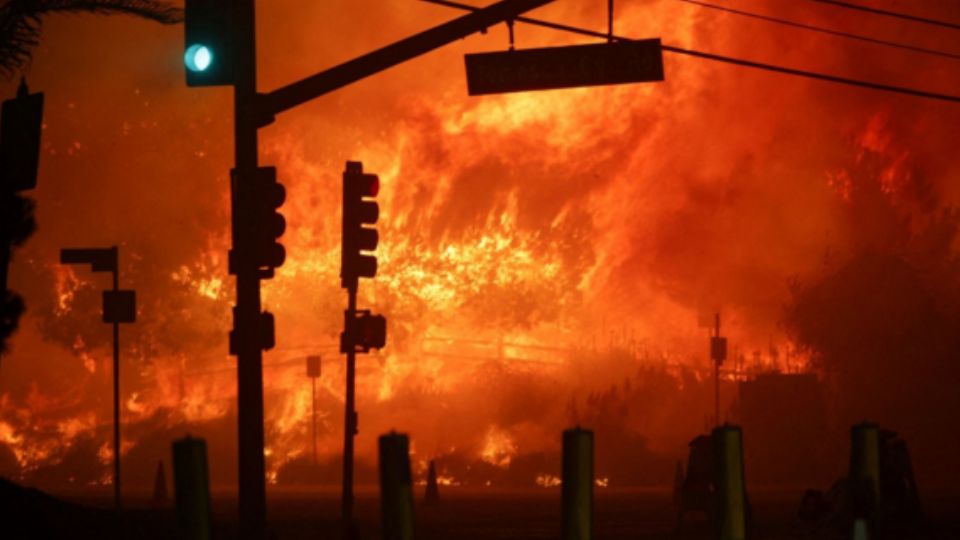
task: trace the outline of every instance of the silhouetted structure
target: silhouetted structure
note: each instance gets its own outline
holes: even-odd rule
[[[168,502],[168,494],[165,475],[164,465],[161,459],[158,463],[155,476],[153,500],[153,504],[156,506],[166,506]]]
[[[405,434],[390,433],[379,437],[379,469],[382,524],[384,540],[414,540],[414,525],[412,481],[409,459],[409,441]]]
[[[257,91],[254,1],[246,0],[218,3],[207,0],[188,0],[185,5],[186,82],[192,86],[234,86],[234,126],[235,166],[231,175],[232,246],[229,263],[230,273],[236,276],[236,302],[230,352],[237,356],[239,476],[239,515],[243,537],[260,538],[264,533],[266,511],[264,450],[262,352],[274,345],[274,332],[272,315],[261,311],[260,280],[272,277],[274,268],[283,263],[280,251],[270,246],[271,264],[264,264],[250,236],[263,226],[275,230],[259,216],[244,213],[243,192],[249,193],[263,167],[259,166],[258,129],[273,122],[274,116],[335,90],[501,22],[512,19],[524,12],[547,3],[552,0],[503,0],[492,5],[267,93]],[[346,405],[343,516],[347,530],[352,530],[352,456],[348,456],[357,422],[351,403]],[[224,44],[223,50],[204,50],[207,43]],[[216,58],[222,58],[228,65],[212,65]],[[268,221],[277,224],[276,216],[270,215]]]
[[[753,379],[739,383],[740,418],[743,429],[751,435],[744,441],[746,465],[750,471],[751,481],[757,484],[795,485],[809,485],[812,479],[819,478],[826,465],[825,444],[828,434],[826,399],[822,386],[815,374],[785,374],[774,373],[759,375]]]
[[[25,79],[22,78],[15,98],[3,102],[0,120],[0,354],[5,350],[7,340],[17,328],[19,319],[24,310],[24,304],[19,296],[8,290],[8,274],[13,248],[22,245],[32,234],[36,227],[33,201],[22,196],[20,192],[35,189],[37,182],[44,97],[42,93],[30,94]],[[7,7],[0,7],[0,13]]]
[[[321,357],[318,355],[311,355],[306,358],[307,375],[311,380],[311,402],[312,446],[312,461],[314,466],[318,465],[317,456],[317,424],[316,401],[316,382],[321,374]]]
[[[383,348],[386,340],[386,319],[380,315],[372,315],[369,310],[357,310],[357,295],[360,277],[371,278],[377,274],[377,257],[372,254],[379,242],[378,231],[374,228],[379,218],[379,207],[375,199],[379,192],[380,183],[378,175],[363,172],[363,163],[347,161],[342,177],[341,283],[347,292],[347,308],[344,313],[344,329],[340,337],[340,351],[346,355],[346,376],[343,469],[342,480],[342,518],[349,531],[353,528],[353,514],[354,438],[358,431],[358,417],[355,404],[355,387],[356,353],[368,353],[371,348]]]
[[[745,473],[743,461],[743,440],[741,427],[725,424],[714,429],[710,435],[700,435],[691,442],[686,476],[682,484],[677,522],[677,533],[681,529],[685,514],[692,511],[703,513],[720,539],[741,540],[747,537],[751,519],[750,503],[746,492]]]
[[[713,449],[714,483],[717,504],[716,519],[716,526],[720,540],[746,540],[749,523],[749,505],[747,496],[743,458],[743,437],[741,427],[725,424],[714,429],[711,436]]]
[[[832,523],[842,531],[847,531],[857,522],[861,522],[867,531],[897,534],[913,531],[922,520],[923,514],[910,456],[906,442],[894,432],[883,429],[875,424],[865,422],[851,427],[851,448],[849,472],[846,477],[839,480],[825,493],[815,490],[807,490],[802,501],[799,516],[806,521],[823,521]]]
[[[714,364],[715,406],[714,425],[719,426],[721,422],[720,411],[720,367],[726,359],[727,355],[727,339],[720,336],[720,313],[715,313],[715,333],[710,339],[710,358]]]
[[[136,307],[135,292],[131,290],[121,290],[119,287],[118,246],[107,248],[61,249],[60,264],[90,264],[93,272],[110,272],[112,276],[112,289],[103,292],[102,316],[103,322],[112,324],[113,330],[113,414],[114,431],[113,450],[114,472],[113,478],[115,505],[119,509],[121,505],[120,425],[119,384],[120,379],[119,370],[120,363],[119,324],[136,322]]]
[[[434,505],[439,503],[439,489],[435,461],[431,459],[429,462],[426,488],[425,493],[425,503],[429,505]]]
[[[713,470],[713,459],[710,435],[699,435],[689,443],[689,452],[685,476],[681,485],[679,506],[677,522],[677,530],[679,531],[686,513],[691,512],[700,512],[711,522],[715,521]]]
[[[562,515],[561,540],[591,540],[593,531],[593,501],[594,463],[593,432],[579,427],[563,432],[562,443]]]
[[[684,480],[685,478],[682,461],[678,460],[675,467],[675,471],[672,498],[674,504],[679,505],[681,504]]]
[[[209,490],[209,477],[207,459],[206,444],[204,440],[188,436],[173,443],[174,474],[176,509],[179,526],[180,538],[188,540],[209,540],[212,530]]]

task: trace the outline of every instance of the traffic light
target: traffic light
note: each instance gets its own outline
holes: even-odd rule
[[[343,177],[342,242],[341,279],[343,288],[356,288],[358,277],[374,277],[377,272],[377,260],[374,255],[362,253],[376,250],[378,243],[378,231],[373,227],[379,218],[379,205],[374,201],[364,199],[372,199],[377,196],[379,189],[379,179],[377,175],[363,173],[362,162],[347,162]]]
[[[216,0],[185,0],[184,12],[185,44],[184,62],[186,70],[186,81],[188,86],[216,86],[229,85],[235,83],[234,60],[237,27],[236,22],[236,11],[243,2]]]
[[[255,326],[251,332],[256,336],[259,347],[263,350],[269,350],[274,348],[276,344],[275,335],[275,317],[270,311],[262,311],[255,320]],[[229,354],[236,355],[239,349],[239,336],[236,329],[230,331],[228,336]],[[234,306],[234,320],[237,320],[237,308]]]
[[[384,347],[386,342],[386,319],[381,315],[374,315],[368,310],[358,310],[359,316],[351,316],[349,312],[346,313],[346,330],[341,335],[341,352],[347,353],[351,351],[367,353],[371,349],[380,349]]]
[[[22,79],[15,98],[4,101],[0,115],[0,180],[4,192],[17,192],[36,188],[39,161],[44,97],[43,93],[30,94],[24,78]]]
[[[282,265],[285,260],[285,248],[276,240],[285,233],[286,225],[285,219],[277,210],[285,202],[286,192],[285,187],[276,181],[276,167],[258,167],[252,176],[240,178],[235,169],[232,173],[233,193],[235,198],[234,217],[235,248],[261,271],[261,278],[273,278],[273,269]],[[231,261],[231,272],[235,273],[236,267],[235,261]]]

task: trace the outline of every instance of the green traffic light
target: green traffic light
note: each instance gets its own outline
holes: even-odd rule
[[[212,64],[214,56],[212,51],[206,46],[201,44],[195,44],[188,48],[185,54],[184,59],[186,67],[191,71],[196,72],[205,72]]]

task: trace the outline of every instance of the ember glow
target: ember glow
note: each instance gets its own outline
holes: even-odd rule
[[[815,366],[782,317],[794,284],[808,282],[904,221],[917,232],[931,225],[927,216],[960,203],[954,145],[960,136],[960,107],[666,56],[664,83],[467,98],[462,53],[506,48],[506,29],[494,28],[284,114],[262,134],[262,164],[275,165],[287,191],[287,262],[263,288],[264,306],[276,314],[278,347],[264,355],[268,481],[283,484],[311,463],[312,404],[304,357],[323,355],[316,402],[321,466],[315,481],[336,483],[343,424],[344,366],[336,347],[346,298],[339,286],[340,173],[349,158],[380,176],[380,273],[360,286],[360,306],[383,313],[389,320],[388,347],[358,360],[359,460],[373,468],[377,435],[393,429],[411,434],[415,463],[437,458],[442,485],[557,485],[560,431],[577,423],[612,426],[632,443],[642,440],[651,463],[670,463],[658,480],[670,481],[673,463],[713,409],[705,319],[719,309],[732,351],[724,376],[725,410],[733,400],[734,382],[760,370],[805,371]],[[157,459],[169,460],[169,441],[188,432],[209,439],[213,482],[233,485],[236,473],[235,360],[226,353],[234,284],[225,267],[229,237],[228,171],[232,158],[231,94],[225,89],[187,89],[182,81],[182,30],[126,19],[51,18],[28,77],[48,100],[38,204],[39,233],[15,256],[10,285],[25,297],[29,310],[0,371],[0,473],[39,484],[96,484],[110,481],[109,331],[98,315],[104,276],[56,264],[59,247],[119,244],[122,286],[138,290],[139,322],[123,328],[122,407],[124,464],[133,484],[149,485]],[[957,66],[899,52],[886,54],[819,36],[757,27],[670,0],[618,5],[617,32],[636,37],[661,37],[665,43],[887,82],[911,81],[935,92],[960,87]],[[260,3],[260,88],[271,89],[457,15],[437,6],[365,1]],[[567,0],[535,12],[546,19],[599,28],[606,16],[598,2]],[[939,47],[953,45],[942,36],[906,31],[872,18],[860,29]],[[518,25],[518,47],[583,42],[579,38]],[[787,15],[813,24],[842,25],[833,10],[783,2]],[[597,486],[615,486],[626,474],[622,461],[598,454]],[[877,200],[896,208],[892,215],[862,213],[864,185],[879,185]],[[760,10],[763,2],[738,2]]]

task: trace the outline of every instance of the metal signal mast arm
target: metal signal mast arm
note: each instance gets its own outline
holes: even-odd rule
[[[549,3],[554,0],[504,0],[387,46],[314,75],[280,88],[261,96],[261,121],[270,122],[273,116],[325,94],[438,48],[449,43],[497,24],[515,18],[525,12]]]

